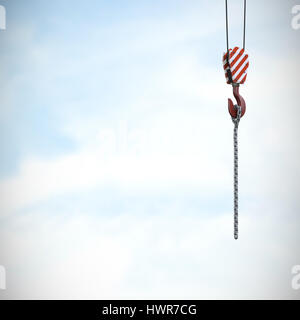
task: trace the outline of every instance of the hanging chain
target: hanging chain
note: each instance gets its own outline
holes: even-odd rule
[[[241,107],[236,105],[237,111],[237,116],[236,118],[232,118],[232,120],[234,124],[234,131],[233,135],[234,147],[234,237],[237,241],[238,237],[238,128],[241,117]]]

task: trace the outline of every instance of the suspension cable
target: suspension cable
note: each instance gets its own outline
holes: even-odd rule
[[[229,43],[228,28],[228,5],[227,0],[225,0],[225,4],[226,18],[226,35],[227,51],[227,56],[229,53]]]
[[[246,0],[244,0],[244,21],[243,36],[243,48],[245,51],[245,43],[246,27]]]
[[[229,54],[229,35],[228,18],[228,0],[225,0],[225,4],[226,18],[226,40],[227,50],[227,54]],[[246,0],[244,0],[244,9],[243,26],[243,49],[245,50],[246,32],[246,10],[247,4]]]

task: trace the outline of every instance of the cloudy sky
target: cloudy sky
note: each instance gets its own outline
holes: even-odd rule
[[[233,160],[232,133],[233,125],[227,111],[227,98],[232,96],[232,90],[225,82],[222,66],[222,55],[225,49],[224,1],[183,0],[43,1],[1,1],[6,10],[7,28],[0,32],[0,198],[0,264],[6,268],[6,291],[0,291],[1,299],[15,298],[144,299],[160,298],[193,299],[300,299],[300,292],[292,289],[292,266],[300,264],[299,169],[299,78],[300,30],[291,28],[292,8],[298,1],[283,0],[249,1],[246,47],[249,54],[250,66],[247,81],[240,90],[247,103],[247,112],[240,125],[240,237],[237,242],[233,238],[232,182]],[[234,46],[242,43],[242,1],[230,0],[230,43]]]

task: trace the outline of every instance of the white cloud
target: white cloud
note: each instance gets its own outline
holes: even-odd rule
[[[226,93],[230,94],[230,88],[219,82],[213,84],[214,72],[209,77],[209,71],[192,56],[188,59],[182,58],[171,62],[169,66],[156,75],[158,92],[144,97],[137,96],[128,110],[128,115],[113,116],[103,118],[96,116],[93,120],[88,117],[68,123],[65,131],[79,142],[79,149],[75,152],[52,159],[27,158],[22,163],[18,174],[1,182],[0,187],[2,198],[2,214],[31,205],[38,201],[46,200],[53,196],[99,187],[111,186],[122,189],[127,188],[137,191],[189,188],[207,193],[227,192],[231,183],[232,145],[231,137],[232,125],[226,110]],[[265,73],[257,72],[255,64],[253,70],[262,85],[268,81],[263,90],[250,84],[250,89],[240,88],[248,103],[248,111],[241,123],[240,131],[241,165],[241,176],[246,178],[243,190],[258,193],[265,190],[283,192],[278,183],[273,184],[270,180],[285,179],[285,170],[272,172],[288,161],[291,170],[296,170],[296,164],[283,156],[274,160],[274,154],[281,148],[287,151],[292,151],[291,127],[281,118],[288,115],[282,105],[283,92],[290,92],[289,83],[273,96],[268,93],[278,86],[276,77],[268,78],[274,64],[281,69],[288,69],[284,61],[272,61],[268,70],[265,66]],[[200,69],[208,81],[200,81],[196,76]],[[153,109],[147,118],[138,109],[148,110],[153,105]],[[256,56],[258,63],[265,64],[265,58]],[[155,107],[162,102],[167,103],[161,108]],[[189,100],[191,105],[184,105],[185,99]],[[257,178],[259,182],[254,182],[253,177]],[[221,92],[218,96],[213,92]]]
[[[160,208],[159,215],[147,216],[139,212],[123,213],[116,217],[91,217],[86,211],[63,217],[53,213],[32,212],[29,216],[21,216],[13,222],[14,238],[6,228],[1,230],[1,240],[9,240],[9,248],[17,253],[11,256],[7,246],[1,254],[11,275],[6,297],[25,298],[91,299],[146,298],[172,298],[176,299],[193,298],[249,298],[297,298],[297,293],[291,289],[289,272],[293,262],[294,250],[286,233],[296,229],[276,218],[270,223],[269,217],[262,215],[259,224],[254,220],[251,212],[244,212],[241,218],[241,235],[239,241],[232,240],[232,214],[223,214],[218,216],[204,217],[200,212],[198,216],[191,215],[187,212],[178,215],[170,208]],[[274,240],[274,233],[279,235]]]

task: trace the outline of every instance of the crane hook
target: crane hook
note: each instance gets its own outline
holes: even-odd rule
[[[233,83],[233,94],[238,104],[234,105],[232,100],[230,99],[228,99],[228,110],[232,118],[237,118],[237,106],[240,106],[241,108],[241,117],[245,114],[246,108],[246,104],[244,98],[240,95],[239,90],[239,84]]]

